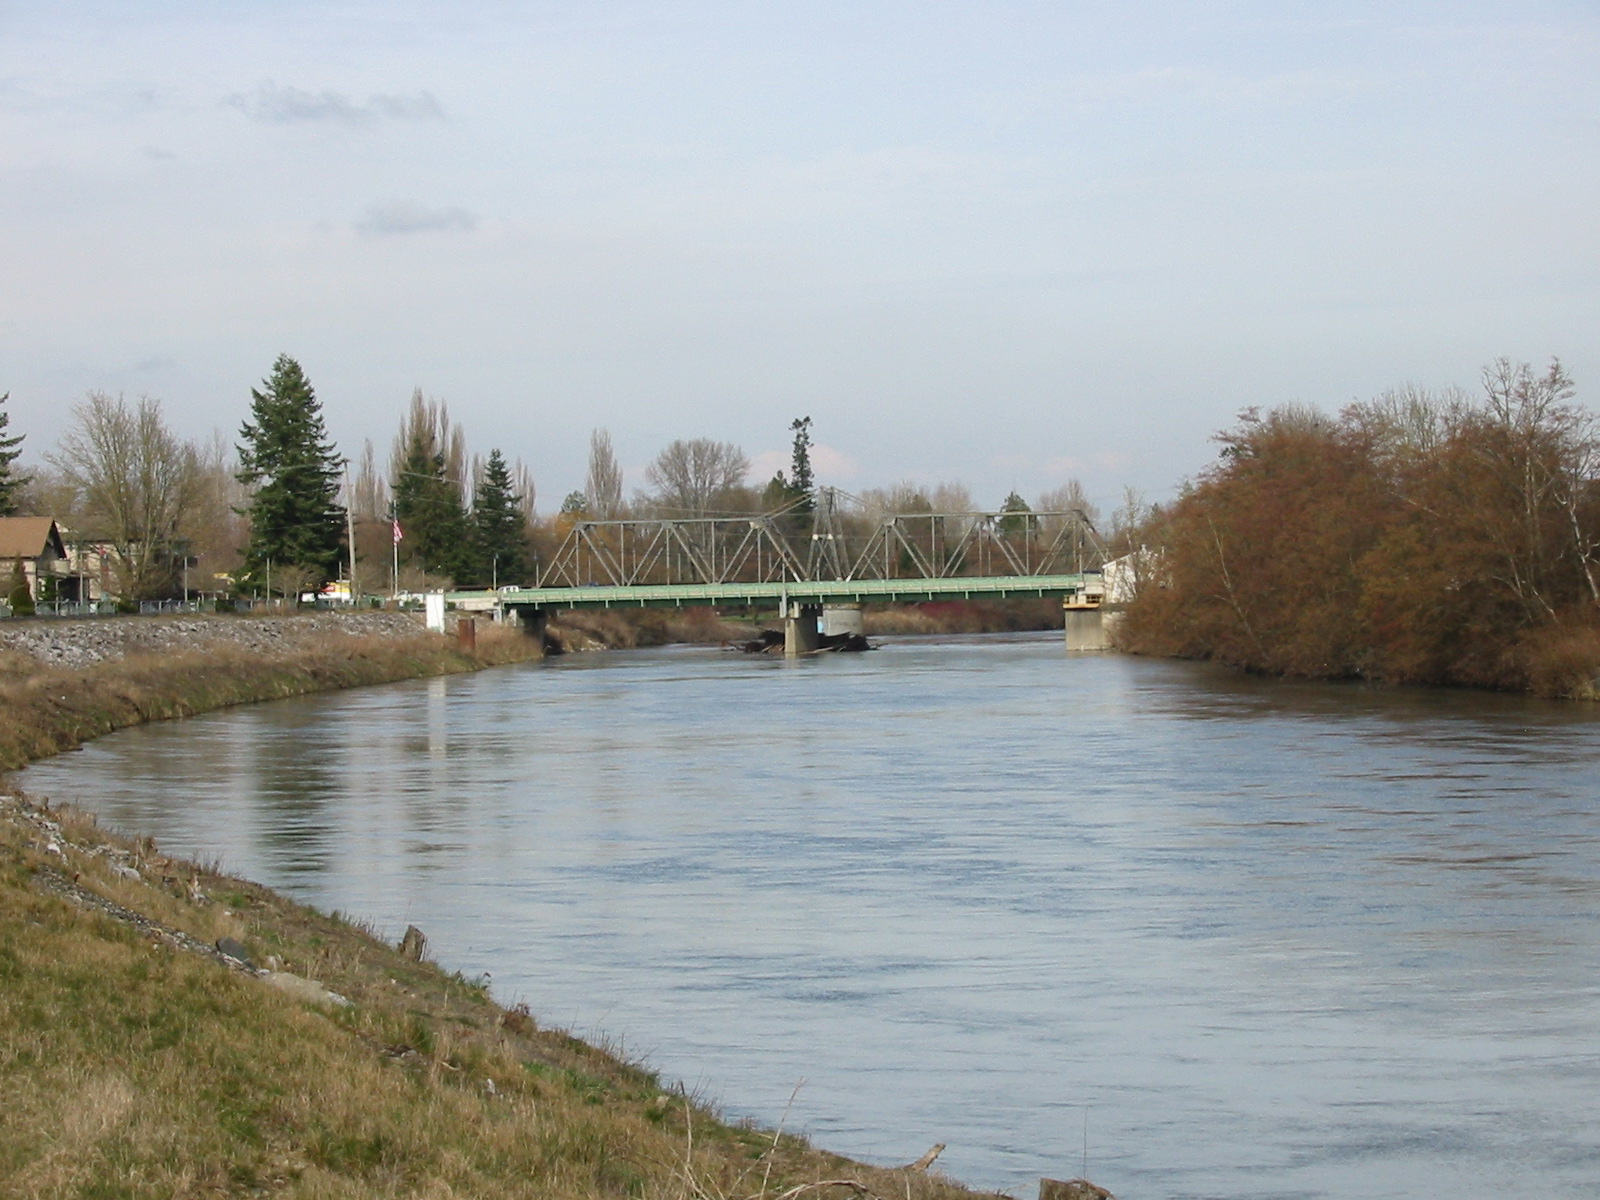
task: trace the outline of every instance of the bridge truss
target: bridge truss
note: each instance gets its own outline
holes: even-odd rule
[[[1100,568],[1107,556],[1105,544],[1082,510],[1042,512],[881,513],[837,489],[821,489],[811,513],[797,507],[756,515],[576,522],[539,578],[539,588],[918,579],[1079,574]]]

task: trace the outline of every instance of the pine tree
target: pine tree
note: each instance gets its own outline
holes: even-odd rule
[[[528,581],[527,546],[527,524],[521,505],[521,497],[515,493],[511,473],[500,451],[494,448],[489,455],[475,494],[471,518],[476,577],[480,581],[499,583],[522,583]]]
[[[780,469],[763,489],[762,504],[767,511],[782,509],[793,516],[802,517],[811,514],[815,509],[815,485],[810,459],[812,417],[795,418],[790,427],[793,433],[791,475],[787,477]]]
[[[0,516],[14,515],[17,505],[17,492],[29,481],[27,476],[13,474],[13,465],[21,453],[20,445],[25,435],[4,436],[4,431],[9,423],[9,414],[2,408],[9,397],[8,393],[0,396]]]
[[[36,611],[34,599],[26,574],[23,562],[19,557],[15,561],[8,594],[8,601],[13,616],[33,616]]]
[[[296,360],[280,354],[261,391],[252,389],[252,421],[241,426],[239,481],[253,490],[248,510],[252,529],[244,566],[250,578],[264,577],[268,563],[276,567],[303,567],[317,574],[317,585],[336,576],[345,527],[343,510],[338,504],[340,460],[326,432],[320,406],[313,389]]]
[[[1004,501],[1001,509],[1003,513],[1019,515],[1003,516],[997,524],[1001,532],[1007,535],[1014,535],[1028,531],[1032,525],[1026,517],[1020,514],[1029,514],[1033,511],[1024,498],[1013,489]]]
[[[403,532],[402,554],[404,559],[430,574],[463,581],[472,573],[471,532],[459,482],[448,475],[446,451],[436,446],[430,423],[417,421],[409,426],[404,455],[399,458],[395,478],[391,483],[395,517]]]
[[[815,510],[814,479],[810,459],[812,417],[794,419],[790,427],[794,434],[792,449],[792,470],[788,486],[791,494],[798,502],[794,511],[809,514]]]

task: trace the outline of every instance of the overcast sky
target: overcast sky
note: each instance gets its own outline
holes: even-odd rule
[[[767,474],[786,457],[790,419],[813,416],[822,481],[854,490],[903,478],[965,480],[984,506],[1079,477],[1108,508],[1129,484],[1158,499],[1214,456],[1208,437],[1244,406],[1299,401],[1334,407],[1400,383],[1472,384],[1488,359],[1565,360],[1589,401],[1600,389],[1600,8],[1594,3],[1375,3],[685,2],[23,2],[0,2],[0,389],[32,458],[51,445],[88,389],[159,396],[180,433],[236,432],[255,387],[281,351],[302,362],[343,450],[374,438],[384,455],[413,387],[447,402],[476,451],[498,446],[534,469],[543,511],[581,483],[590,428],[610,428],[629,482],[668,440],[704,436],[739,442]]]

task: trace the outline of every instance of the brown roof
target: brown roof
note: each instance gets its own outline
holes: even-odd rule
[[[65,557],[66,551],[55,521],[48,517],[0,517],[0,559],[37,558],[43,555],[47,547],[53,546],[58,555]]]

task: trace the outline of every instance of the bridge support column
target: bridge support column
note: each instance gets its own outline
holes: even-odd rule
[[[1065,646],[1068,651],[1103,651],[1110,648],[1109,642],[1104,625],[1103,613],[1099,607],[1076,607],[1069,605],[1064,607]]]
[[[785,654],[788,658],[810,653],[818,649],[819,643],[818,620],[822,612],[821,606],[797,604],[787,605],[784,611]]]
[[[864,620],[860,604],[834,604],[823,606],[821,632],[825,635],[833,636],[848,635],[864,635]]]

